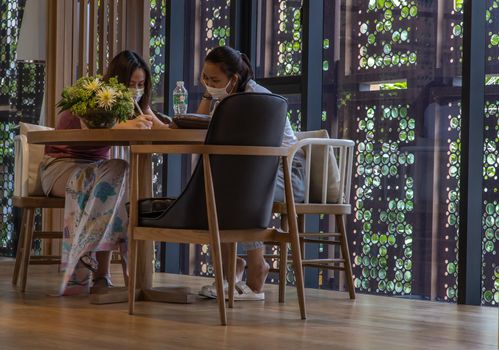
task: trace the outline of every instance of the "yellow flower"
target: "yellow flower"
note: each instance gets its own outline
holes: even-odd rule
[[[111,108],[116,101],[116,92],[113,88],[105,87],[106,88],[101,88],[96,94],[97,102],[98,106],[105,109],[111,109]]]
[[[98,89],[101,85],[100,79],[96,78],[90,81],[89,81],[83,85],[84,88],[89,91],[92,92]]]

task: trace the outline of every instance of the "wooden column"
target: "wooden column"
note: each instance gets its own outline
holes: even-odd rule
[[[117,32],[118,24],[117,26],[118,14],[118,6],[117,1],[112,1],[109,5],[109,36],[108,40],[109,50],[109,57],[110,59],[117,54],[117,36],[118,38]]]
[[[109,0],[101,0],[99,10],[99,32],[98,37],[99,35],[99,68],[98,70],[99,74],[103,75],[107,68],[106,52],[107,46],[107,37],[108,37],[107,33],[108,29],[107,25],[108,11],[108,6]]]
[[[88,56],[89,60],[88,65],[88,74],[93,75],[97,74],[97,46],[98,24],[98,0],[90,0],[89,21],[89,36],[88,34],[89,42],[89,46],[88,48],[89,52]]]
[[[89,0],[80,0],[79,13],[79,42],[78,49],[79,47],[78,56],[79,63],[78,66],[78,77],[80,77],[88,75],[88,65],[87,63],[89,34],[91,28],[89,28]]]
[[[126,28],[127,29],[126,38],[126,48],[134,51],[141,55],[147,63],[150,55],[149,51],[150,47],[149,43],[150,37],[150,1],[146,0],[137,0],[133,1],[126,1],[127,13],[135,14],[132,16],[128,16]]]
[[[63,64],[64,60],[65,24],[65,18],[64,13],[66,5],[64,0],[53,0],[47,2],[48,7],[47,59],[46,66],[47,98],[46,109],[46,122],[48,126],[55,126],[56,106],[64,85],[64,68]]]
[[[119,19],[120,17],[119,26],[119,31],[117,47],[118,45],[118,51],[121,51],[125,49],[126,45],[126,24],[127,26],[126,15],[127,11],[126,8],[127,4],[127,0],[120,0],[119,7]]]

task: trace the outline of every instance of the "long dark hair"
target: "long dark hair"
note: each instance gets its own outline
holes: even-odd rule
[[[205,62],[217,64],[225,75],[230,78],[235,74],[238,78],[237,92],[243,92],[245,89],[247,84],[254,76],[250,61],[246,54],[240,52],[228,46],[220,46],[211,50],[205,58]]]
[[[119,82],[125,84],[128,88],[133,72],[137,69],[143,69],[145,73],[144,93],[138,104],[144,111],[150,104],[152,84],[151,81],[151,73],[149,67],[141,56],[134,52],[129,50],[124,50],[116,55],[109,64],[107,71],[103,79],[107,81],[112,77],[117,77]]]

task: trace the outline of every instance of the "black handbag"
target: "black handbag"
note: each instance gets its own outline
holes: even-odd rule
[[[188,113],[190,114],[177,115],[173,117],[173,122],[178,128],[193,129],[207,129],[211,120],[211,116],[206,114],[200,114]]]

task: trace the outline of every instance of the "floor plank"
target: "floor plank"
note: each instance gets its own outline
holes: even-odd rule
[[[288,288],[286,305],[277,304],[278,293],[276,286],[266,286],[266,302],[236,302],[234,310],[228,309],[229,327],[219,326],[217,303],[213,300],[199,299],[190,305],[138,302],[135,316],[127,315],[127,304],[91,305],[86,296],[74,297],[55,297],[48,295],[55,291],[61,278],[55,266],[31,266],[26,295],[21,294],[10,284],[13,262],[7,259],[0,259],[0,349],[121,349],[255,349],[259,348],[280,349],[488,349],[497,349],[498,309],[488,307],[478,307],[365,295],[359,294],[357,300],[349,301],[347,293],[306,289],[308,320],[300,321],[295,289]],[[155,285],[162,286],[182,285],[189,286],[195,291],[212,280],[199,277],[155,274]],[[116,265],[116,279],[120,276]]]

